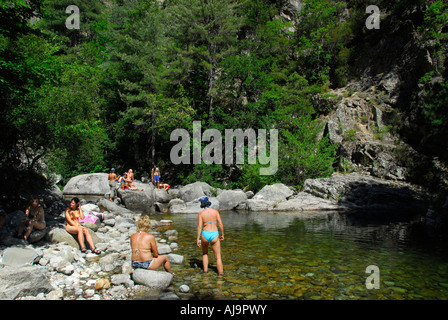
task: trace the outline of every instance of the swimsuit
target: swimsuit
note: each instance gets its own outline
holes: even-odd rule
[[[159,178],[159,169],[157,168],[154,170],[153,168],[153,177],[154,181],[160,182],[158,181],[160,181]]]
[[[69,210],[69,214],[71,219],[72,219],[72,221],[75,225],[76,226],[80,226],[79,217],[77,218],[74,216],[71,210]],[[67,220],[66,222],[66,226],[70,226],[69,222]]]
[[[214,231],[202,230],[202,236],[209,242],[210,242],[215,239],[215,238],[219,236],[219,232],[218,231]],[[217,222],[216,219],[215,221],[211,221],[203,223],[203,225]],[[208,208],[205,209],[208,211]]]
[[[135,268],[149,269],[150,266],[153,259],[146,261],[132,261],[132,267]]]
[[[204,230],[202,231],[202,235],[208,242],[212,242],[215,238],[219,236],[219,232],[217,231],[210,231]]]
[[[135,268],[149,269],[150,266],[153,259],[145,261],[132,261],[132,267]],[[132,250],[135,250],[136,257],[138,256],[138,252],[141,251],[152,251],[149,249],[142,249],[136,248]],[[137,242],[141,234],[141,230],[138,235],[136,240]]]

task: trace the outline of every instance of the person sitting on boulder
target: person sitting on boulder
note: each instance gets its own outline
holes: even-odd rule
[[[23,237],[26,241],[33,230],[33,229],[40,230],[45,230],[46,224],[44,217],[44,211],[42,207],[39,203],[39,198],[34,198],[30,200],[29,206],[26,209],[25,213],[26,217],[20,222],[18,229],[18,237],[22,237],[23,232],[25,228],[25,234]]]
[[[130,182],[131,185],[134,181],[134,174],[132,169],[129,169],[127,174],[128,178],[128,179]]]
[[[95,248],[94,242],[89,230],[88,228],[81,226],[79,219],[80,217],[82,221],[85,217],[81,208],[79,199],[75,196],[70,203],[70,207],[66,209],[65,213],[66,223],[66,231],[73,235],[77,235],[79,243],[81,248],[81,252],[85,253],[87,251],[85,247],[84,238],[90,246],[92,252],[100,255],[101,251]]]
[[[171,265],[167,255],[159,255],[155,237],[151,234],[148,233],[151,228],[151,223],[148,215],[142,215],[138,220],[136,224],[137,226],[137,232],[132,235],[130,239],[132,251],[132,267],[153,270],[157,270],[162,264],[166,271],[175,275],[171,271]]]
[[[140,189],[136,187],[136,186],[132,184],[132,180],[130,178],[129,180],[129,175],[128,173],[124,173],[121,184],[121,189],[124,190],[132,190],[143,191],[143,189]]]

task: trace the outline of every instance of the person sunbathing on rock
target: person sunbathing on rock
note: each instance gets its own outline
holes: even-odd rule
[[[79,243],[81,248],[81,252],[85,253],[87,251],[85,247],[84,238],[90,246],[92,252],[100,255],[101,251],[95,248],[94,242],[89,230],[88,228],[81,226],[79,219],[80,217],[82,221],[85,217],[81,208],[79,199],[75,196],[70,203],[70,207],[66,209],[65,213],[66,223],[66,231],[73,235],[77,235]]]

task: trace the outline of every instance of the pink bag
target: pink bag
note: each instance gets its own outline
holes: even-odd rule
[[[95,223],[98,219],[98,217],[91,215],[84,214],[85,218],[84,219],[78,218],[79,222],[82,223],[89,222],[95,224]]]

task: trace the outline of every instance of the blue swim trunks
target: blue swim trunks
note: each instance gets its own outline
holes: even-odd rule
[[[159,175],[155,175],[153,176],[154,180],[155,181],[159,182]]]
[[[152,258],[151,260],[145,261],[132,261],[132,267],[135,268],[148,269],[152,261]]]
[[[215,238],[219,236],[219,232],[217,231],[211,231],[203,230],[202,233],[203,237],[209,242],[210,242],[215,239]]]

